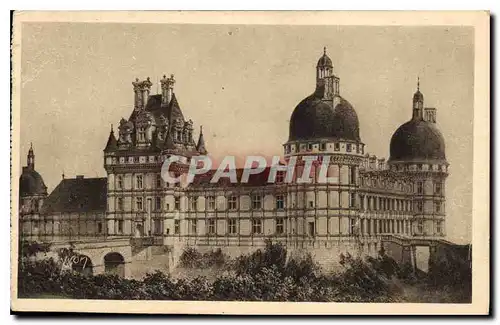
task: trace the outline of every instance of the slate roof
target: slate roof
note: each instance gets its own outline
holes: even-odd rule
[[[84,178],[77,175],[77,178],[71,179],[63,179],[58,185],[50,194],[45,201],[42,208],[42,212],[48,213],[69,212],[105,212],[107,205],[107,178]]]
[[[258,174],[252,174],[250,175],[247,183],[240,183],[244,168],[240,168],[236,169],[237,183],[231,183],[229,177],[221,177],[216,184],[210,182],[214,175],[217,170],[211,170],[204,174],[196,175],[191,186],[195,188],[204,187],[259,187],[272,184],[268,183],[268,179],[270,171],[270,167],[266,167],[265,170]]]

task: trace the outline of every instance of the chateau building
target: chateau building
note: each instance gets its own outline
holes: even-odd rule
[[[445,155],[444,140],[436,125],[436,109],[425,107],[419,83],[411,105],[408,109],[411,119],[399,127],[393,135],[390,144],[390,157],[387,161],[368,154],[360,136],[360,126],[355,108],[341,94],[340,79],[334,72],[333,63],[325,52],[316,65],[316,90],[296,106],[291,116],[288,142],[283,145],[285,161],[297,159],[291,183],[283,182],[286,172],[280,172],[274,184],[267,183],[268,169],[263,173],[251,176],[249,182],[233,184],[223,178],[217,183],[209,183],[213,172],[197,176],[189,186],[165,183],[160,174],[163,162],[173,154],[186,158],[169,171],[175,175],[185,172],[191,157],[208,154],[201,127],[197,144],[193,138],[193,122],[185,118],[173,90],[175,81],[173,76],[161,79],[161,94],[150,95],[151,83],[149,79],[133,82],[134,108],[129,118],[120,120],[117,139],[112,128],[104,152],[104,164],[107,174],[107,208],[106,219],[108,236],[152,237],[157,245],[239,248],[258,246],[268,237],[281,241],[292,247],[313,248],[352,247],[367,253],[376,252],[382,235],[435,239],[445,236],[445,184],[448,166]],[[329,158],[326,182],[318,179],[319,169],[313,165],[311,183],[305,184],[297,181],[302,175],[305,161],[316,155],[316,162]],[[240,168],[237,172],[239,180],[243,172]]]
[[[375,254],[380,247],[382,236],[388,235],[421,239],[437,239],[445,237],[445,183],[448,170],[444,139],[437,127],[436,109],[425,107],[419,83],[408,111],[410,119],[395,131],[390,142],[390,156],[388,160],[368,154],[360,136],[360,126],[356,110],[341,94],[341,84],[326,50],[316,64],[316,89],[295,107],[291,115],[288,140],[283,145],[285,162],[274,183],[268,183],[269,168],[259,174],[251,174],[248,182],[231,183],[227,177],[215,183],[210,182],[215,170],[198,176],[188,185],[166,183],[161,175],[163,162],[172,155],[181,156],[183,160],[173,165],[169,172],[173,176],[185,173],[193,156],[208,155],[201,126],[195,143],[193,122],[185,117],[174,92],[175,76],[162,77],[160,94],[150,94],[152,84],[149,78],[133,82],[134,103],[130,117],[121,119],[116,137],[112,126],[104,151],[104,166],[108,178],[85,179],[82,175],[74,179],[64,179],[49,196],[42,178],[35,170],[33,148],[28,152],[28,163],[20,177],[20,218],[22,233],[25,238],[53,241],[76,238],[132,238],[149,239],[149,244],[180,248],[189,245],[204,249],[219,247],[238,253],[263,245],[266,238],[282,242],[291,248],[315,250],[319,255],[332,256],[337,251],[356,251],[368,254]],[[299,181],[305,171],[306,161],[314,160],[310,173],[312,181],[305,183]],[[321,170],[317,165],[327,160],[326,177],[320,177]],[[286,171],[292,160],[296,160],[293,169]],[[237,177],[240,181],[243,170],[238,168]],[[290,183],[284,180],[292,173]]]

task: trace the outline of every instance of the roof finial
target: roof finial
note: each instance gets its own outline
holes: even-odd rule
[[[202,125],[200,125],[200,134],[203,134]]]
[[[418,75],[417,80],[417,91],[419,91],[420,84],[419,77]]]
[[[30,149],[33,150],[32,142],[30,142]]]
[[[111,133],[113,133],[113,124],[111,124]]]
[[[324,46],[324,55],[326,55],[326,46]]]
[[[63,169],[62,176],[63,181],[65,178],[65,174]]]

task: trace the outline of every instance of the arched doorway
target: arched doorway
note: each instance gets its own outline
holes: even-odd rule
[[[88,256],[79,254],[74,257],[72,257],[73,263],[72,262],[72,267],[73,271],[75,271],[87,276],[89,276],[93,275],[93,265],[91,260]]]
[[[121,254],[114,252],[105,255],[104,257],[105,273],[109,274],[113,274],[117,275],[121,277],[124,277],[125,273],[125,262],[123,257]]]

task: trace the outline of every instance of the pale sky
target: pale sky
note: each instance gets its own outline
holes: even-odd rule
[[[117,126],[121,117],[128,118],[133,108],[132,82],[137,77],[142,80],[149,76],[154,84],[151,93],[156,93],[156,82],[165,74],[175,74],[176,82],[174,91],[186,118],[193,120],[196,131],[203,125],[207,148],[212,156],[256,154],[282,155],[282,144],[287,141],[289,119],[294,108],[300,101],[314,91],[316,63],[325,45],[334,65],[334,73],[340,77],[340,92],[355,108],[360,121],[360,135],[369,153],[388,158],[390,138],[398,126],[410,119],[412,98],[419,75],[426,107],[437,107],[437,124],[445,139],[450,175],[447,181],[447,224],[448,240],[461,243],[471,240],[473,79],[473,29],[468,27],[405,27],[197,25],[79,23],[24,23],[22,28],[21,117],[21,162],[25,165],[29,143],[33,142],[36,158],[36,165],[50,191],[60,182],[62,171],[69,178],[81,173],[87,177],[105,176],[102,151],[109,135],[110,124]]]

